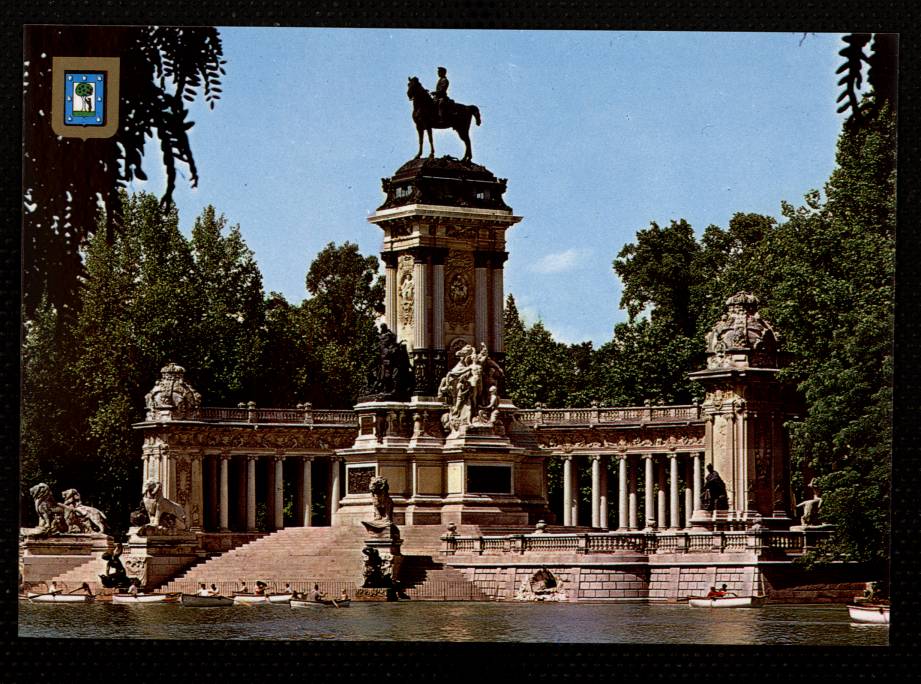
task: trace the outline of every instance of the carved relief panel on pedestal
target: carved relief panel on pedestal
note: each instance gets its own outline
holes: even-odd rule
[[[472,253],[453,250],[448,255],[445,262],[445,285],[444,292],[445,330],[451,337],[468,336],[464,343],[471,343],[475,316],[474,309],[474,287],[473,274],[474,262]],[[451,354],[447,362],[451,363]]]
[[[398,320],[401,327],[411,328],[413,321],[414,295],[413,268],[413,259],[411,255],[404,254],[399,257],[397,271],[397,278]],[[405,332],[400,338],[412,339],[412,335]]]

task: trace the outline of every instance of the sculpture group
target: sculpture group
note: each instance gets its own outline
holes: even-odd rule
[[[407,95],[413,104],[413,120],[417,129],[419,146],[416,158],[422,157],[423,133],[427,133],[430,147],[430,158],[435,156],[431,129],[453,128],[465,145],[465,154],[462,161],[467,162],[472,161],[472,152],[469,134],[471,120],[475,119],[477,125],[482,124],[479,109],[474,105],[465,105],[455,102],[447,97],[447,81],[440,68],[439,73],[439,86],[435,92],[437,100],[431,95],[415,76],[409,77]]]
[[[62,492],[63,503],[56,502],[51,489],[46,483],[39,483],[30,488],[29,492],[33,499],[38,519],[38,527],[22,531],[23,536],[37,538],[63,534],[100,533],[105,534],[109,531],[105,515],[97,509],[82,503],[79,492],[75,489],[69,489]]]
[[[448,403],[449,409],[442,419],[445,429],[455,433],[467,426],[476,425],[494,428],[501,427],[499,420],[499,402],[500,390],[504,382],[504,373],[497,363],[489,357],[485,342],[478,351],[468,343],[456,352],[457,363],[441,381],[438,390],[438,397]]]

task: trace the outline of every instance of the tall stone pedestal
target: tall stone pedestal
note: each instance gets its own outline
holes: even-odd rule
[[[94,533],[66,534],[39,539],[27,539],[19,543],[22,563],[23,582],[31,583],[47,582],[92,560],[101,558],[102,554],[114,549],[114,541],[111,536]]]
[[[795,413],[798,402],[793,390],[778,379],[778,373],[786,361],[786,355],[778,349],[776,336],[771,326],[758,312],[758,299],[750,293],[740,292],[727,299],[726,312],[707,335],[707,368],[690,374],[690,378],[704,386],[707,394],[701,408],[706,419],[707,465],[713,467],[725,484],[726,496],[724,509],[713,512],[695,511],[692,521],[693,526],[714,529],[730,529],[758,525],[771,529],[788,529],[793,505],[790,487],[788,440],[784,424]]]
[[[131,528],[128,545],[129,553],[122,559],[128,576],[138,578],[145,589],[152,589],[168,581],[199,560],[207,557],[207,553],[201,548],[197,535],[189,532],[167,533],[148,533],[145,537],[137,534],[139,528]]]

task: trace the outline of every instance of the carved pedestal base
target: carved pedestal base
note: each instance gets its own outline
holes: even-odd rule
[[[175,577],[196,561],[207,556],[200,544],[197,535],[187,532],[159,532],[149,528],[145,530],[146,536],[138,536],[139,528],[131,528],[128,546],[130,551],[123,559],[124,566],[129,577],[136,577],[141,583],[142,589],[151,590]]]
[[[23,581],[31,583],[47,582],[95,558],[101,558],[102,554],[114,549],[114,539],[110,536],[96,533],[66,534],[38,539],[30,538],[20,542],[20,554],[22,558],[22,567]]]

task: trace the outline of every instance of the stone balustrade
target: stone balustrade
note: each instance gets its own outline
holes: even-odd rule
[[[177,409],[167,412],[161,412],[160,420],[179,420],[212,423],[234,423],[331,425],[357,427],[358,423],[357,414],[352,410],[321,410],[309,408],[286,409],[280,408],[259,408],[251,407],[198,407],[181,410]]]
[[[735,531],[621,532],[567,534],[542,533],[495,536],[442,536],[444,555],[486,555],[544,553],[608,554],[614,553],[665,554],[688,553],[729,553],[758,552],[768,549],[778,550],[786,554],[798,555],[804,551],[804,534],[800,531],[771,531],[754,529],[745,531]]]
[[[521,422],[532,427],[569,425],[573,426],[659,423],[698,422],[702,420],[701,408],[698,404],[684,405],[621,407],[564,408],[558,409],[538,408],[519,411],[517,415]]]

